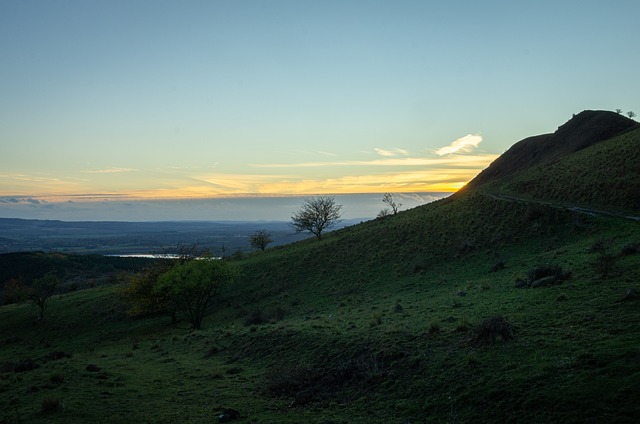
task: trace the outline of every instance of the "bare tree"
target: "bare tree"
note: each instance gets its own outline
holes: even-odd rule
[[[396,203],[393,199],[393,195],[390,193],[384,193],[383,195],[382,202],[390,206],[393,213],[394,214],[398,213],[398,209],[403,205],[400,203]]]
[[[618,114],[622,114],[623,110],[622,112],[622,109],[618,109],[620,108],[616,109],[615,108],[615,112]]]
[[[267,230],[261,229],[250,235],[250,243],[253,248],[259,249],[263,251],[266,249],[267,245],[273,242],[271,235]]]
[[[50,272],[41,278],[34,279],[32,285],[28,291],[28,297],[39,309],[39,318],[40,320],[44,319],[44,314],[47,301],[55,292],[61,281],[53,272]]]
[[[333,196],[320,196],[305,200],[300,210],[294,213],[291,225],[296,232],[308,231],[315,235],[321,241],[323,231],[328,230],[338,223],[341,216],[341,211],[342,205],[337,205]]]
[[[627,116],[631,119],[633,119],[636,115],[636,113],[632,111],[628,111],[627,114]]]
[[[390,209],[388,208],[384,208],[382,209],[381,209],[377,216],[377,218],[384,218],[391,215],[392,213]]]

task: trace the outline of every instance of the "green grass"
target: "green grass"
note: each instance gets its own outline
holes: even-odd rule
[[[310,240],[253,254],[238,263],[244,275],[236,285],[224,288],[216,308],[205,318],[203,331],[191,332],[185,322],[172,327],[166,317],[130,320],[116,294],[119,285],[106,285],[51,298],[46,320],[35,321],[37,311],[27,304],[0,307],[0,366],[30,358],[40,367],[25,372],[0,372],[0,422],[155,422],[215,422],[222,408],[234,408],[242,413],[237,422],[283,423],[310,422],[532,422],[632,422],[640,416],[640,406],[632,401],[640,392],[639,300],[621,301],[626,291],[640,282],[640,255],[618,256],[610,277],[602,280],[592,266],[596,256],[588,250],[598,240],[612,240],[611,251],[617,253],[627,243],[640,241],[639,224],[615,218],[582,218],[578,226],[571,212],[545,207],[503,202],[480,194],[468,194],[328,234],[322,241]],[[574,270],[572,278],[559,286],[536,289],[515,289],[514,281],[536,265],[555,264]],[[468,343],[473,330],[483,319],[500,314],[515,328],[515,339],[483,347]],[[496,261],[504,261],[505,269],[489,272]],[[53,352],[63,352],[71,356],[51,359]],[[263,319],[249,323],[258,310]],[[98,365],[100,371],[87,371],[89,364]]]
[[[95,287],[56,296],[49,300],[46,319],[38,322],[36,308],[28,304],[0,306],[0,423],[130,423],[217,423],[220,412],[229,408],[240,411],[239,423],[403,423],[410,422],[563,423],[638,422],[640,418],[640,298],[626,295],[630,289],[640,290],[640,253],[621,254],[623,247],[640,242],[640,223],[623,218],[585,216],[563,206],[591,206],[638,215],[638,130],[592,146],[550,164],[523,170],[506,184],[468,189],[442,201],[326,234],[321,241],[311,239],[250,254],[237,262],[242,274],[238,283],[225,287],[200,331],[192,332],[184,321],[172,326],[167,316],[134,320],[127,316],[114,279],[104,279]],[[549,265],[572,271],[571,279],[550,287],[521,290],[514,285],[536,267]],[[473,340],[482,322],[498,322],[513,330],[514,339],[499,337]],[[497,189],[532,201],[508,201],[485,194]],[[84,270],[93,268],[91,258],[75,258]],[[42,255],[38,267],[61,259]],[[607,255],[606,279],[602,271],[602,254]],[[604,253],[593,246],[607,246]]]
[[[540,200],[552,200],[607,209],[634,211],[640,210],[640,149],[640,128],[618,137],[597,144],[567,157],[562,160],[536,167],[515,177],[506,183],[499,184],[496,189],[508,193],[523,195]]]

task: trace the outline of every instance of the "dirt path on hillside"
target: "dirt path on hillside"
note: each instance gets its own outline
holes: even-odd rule
[[[640,222],[640,216],[630,215],[588,208],[581,207],[564,203],[527,199],[509,195],[492,193],[487,192],[485,194],[494,199],[503,201],[530,204],[538,204],[560,209],[566,209],[574,212],[592,216],[602,216],[622,218]]]

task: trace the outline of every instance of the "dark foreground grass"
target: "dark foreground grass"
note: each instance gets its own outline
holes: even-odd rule
[[[431,213],[417,210],[329,234],[323,242],[309,241],[257,254],[238,263],[245,274],[237,285],[224,288],[221,298],[201,331],[191,332],[185,322],[171,327],[168,317],[130,320],[117,296],[118,285],[108,285],[51,298],[46,320],[36,321],[37,311],[27,304],[0,307],[0,423],[77,422],[212,423],[231,410],[240,413],[233,423],[308,423],[504,422],[533,423],[637,422],[640,415],[640,300],[630,289],[640,290],[640,254],[620,254],[625,246],[640,241],[639,224],[612,218],[581,218],[578,226],[573,216],[551,208],[531,211],[527,205],[505,203],[480,196],[471,196],[465,209],[449,210],[447,201],[431,206]],[[517,289],[514,283],[537,266],[556,266],[573,271],[570,279],[549,287]],[[606,279],[597,270],[597,255],[591,247],[604,239],[615,258]],[[512,330],[513,338],[497,333],[480,344],[475,337],[492,316]],[[484,224],[479,216],[502,216]]]

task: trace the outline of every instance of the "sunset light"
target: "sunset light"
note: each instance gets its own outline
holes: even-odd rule
[[[392,2],[192,2],[158,5],[150,0],[127,3],[70,1],[62,2],[9,2],[0,7],[0,49],[4,61],[0,73],[0,216],[9,217],[46,216],[44,205],[99,201],[106,199],[125,201],[368,193],[453,192],[462,187],[517,140],[548,130],[551,124],[595,102],[599,106],[619,107],[618,92],[634,98],[630,84],[638,67],[636,55],[614,53],[628,36],[618,21],[606,31],[593,32],[588,13],[583,21],[574,19],[575,9],[558,5],[551,16],[536,9],[498,13],[489,5],[471,3],[461,10],[447,4],[420,1]],[[599,66],[576,68],[596,51],[608,52],[616,61],[607,64],[606,72],[616,76],[603,83]],[[538,38],[521,31],[520,19],[537,18],[548,22]],[[556,92],[552,102],[545,93]],[[574,31],[565,27],[573,21]]]

